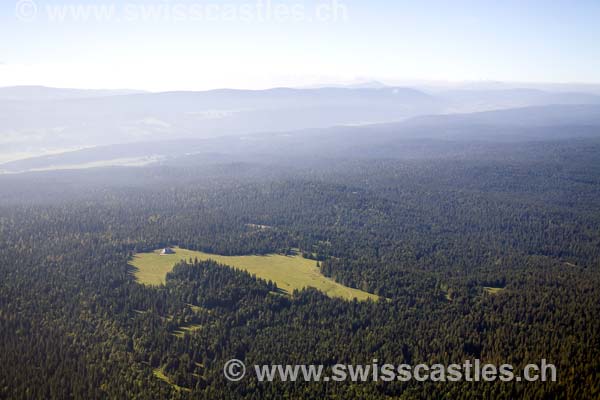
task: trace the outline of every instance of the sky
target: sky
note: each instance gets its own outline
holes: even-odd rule
[[[199,90],[225,87],[254,89],[282,86],[301,86],[375,79],[390,82],[400,80],[454,81],[564,82],[600,83],[600,1],[528,0],[479,1],[451,0],[438,1],[366,0],[230,0],[161,1],[157,0],[3,0],[0,4],[0,86],[27,85],[86,88],[126,88],[158,91],[171,90]]]

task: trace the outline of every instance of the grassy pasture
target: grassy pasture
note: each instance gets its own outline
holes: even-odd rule
[[[501,293],[506,288],[496,287],[484,287],[484,291],[487,293],[492,294],[492,295]]]
[[[179,338],[183,338],[184,337],[186,333],[191,333],[198,330],[202,328],[202,326],[197,324],[191,324],[189,325],[184,325],[179,327],[179,328],[172,332],[173,335]]]
[[[178,391],[192,392],[191,391],[191,389],[183,387],[180,386],[175,384],[169,377],[165,375],[162,369],[158,368],[153,370],[153,375],[157,378],[168,384],[172,387]]]
[[[175,254],[160,256],[160,249],[149,253],[139,253],[133,257],[131,264],[134,268],[134,274],[138,282],[148,285],[160,285],[165,283],[166,275],[179,261],[197,258],[202,261],[211,259],[219,263],[227,265],[237,269],[246,271],[260,278],[275,282],[279,288],[289,293],[295,289],[302,289],[308,287],[313,287],[332,297],[337,297],[351,300],[355,298],[359,300],[371,299],[376,300],[378,296],[356,289],[346,287],[322,275],[314,260],[306,259],[299,255],[287,256],[276,254],[266,255],[230,256],[224,256],[174,247]]]

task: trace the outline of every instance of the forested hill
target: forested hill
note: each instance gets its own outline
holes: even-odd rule
[[[461,157],[428,157],[405,159],[347,157],[343,162],[314,157],[303,163],[278,163],[276,159],[236,161],[189,156],[184,162],[158,166],[43,172],[0,176],[0,375],[0,397],[14,399],[79,398],[224,398],[365,398],[369,399],[468,398],[591,399],[600,396],[600,154],[597,139],[478,145],[481,152],[464,152]],[[294,383],[258,384],[251,379],[231,384],[221,375],[224,362],[235,357],[250,364],[300,364],[371,363],[374,358],[387,363],[456,363],[476,358],[495,364],[512,363],[516,368],[545,359],[557,365],[559,379],[557,383],[487,382]],[[281,296],[273,284],[211,262],[189,261],[176,267],[163,286],[153,287],[137,284],[129,263],[133,254],[171,245],[221,255],[288,253],[294,248],[321,261],[321,271],[341,284],[382,296],[380,302],[357,302],[329,298],[313,288]]]
[[[461,114],[421,116],[399,122],[345,126],[329,126],[310,129],[278,130],[247,134],[232,134],[220,137],[204,138],[192,137],[181,139],[163,136],[160,140],[137,140],[130,143],[93,147],[80,150],[31,158],[0,164],[0,172],[15,172],[107,166],[140,165],[189,165],[199,158],[216,162],[241,162],[263,163],[268,159],[280,164],[304,165],[317,159],[337,160],[358,159],[440,159],[506,158],[523,147],[546,146],[558,141],[568,142],[600,138],[600,105],[553,105]],[[298,111],[298,117],[309,118],[306,113]],[[528,157],[535,153],[527,149]]]

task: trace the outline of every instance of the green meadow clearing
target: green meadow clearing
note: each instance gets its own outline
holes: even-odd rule
[[[202,326],[197,324],[191,324],[187,325],[183,325],[179,327],[174,331],[171,334],[177,337],[182,338],[184,337],[186,333],[190,333],[198,330],[202,328]]]
[[[131,264],[134,268],[134,274],[138,282],[148,285],[160,285],[165,283],[166,276],[180,260],[198,259],[202,261],[211,259],[221,264],[225,264],[237,269],[246,271],[260,278],[275,282],[279,288],[289,293],[296,289],[301,289],[309,287],[313,287],[332,297],[337,297],[351,300],[355,298],[359,300],[377,300],[378,296],[353,288],[346,287],[321,274],[316,261],[304,258],[299,255],[287,256],[277,254],[265,255],[231,256],[224,256],[174,247],[175,254],[160,255],[160,249],[149,253],[138,253],[132,259]]]
[[[501,292],[506,289],[499,287],[484,287],[484,291],[487,293],[492,294],[497,294],[501,293]]]
[[[157,378],[168,384],[179,392],[180,391],[190,392],[192,390],[191,389],[179,386],[174,383],[169,377],[165,375],[164,371],[160,368],[158,368],[153,370],[153,375]]]

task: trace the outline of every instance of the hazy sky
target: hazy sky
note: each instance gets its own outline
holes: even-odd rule
[[[470,1],[454,0],[434,1],[368,0],[280,1],[273,0],[229,1],[164,1],[34,0],[1,0],[0,5],[0,86],[35,84],[66,87],[125,88],[160,90],[226,87],[253,88],[351,80],[356,78],[444,80],[489,80],[555,82],[600,82],[600,1],[522,0]]]

